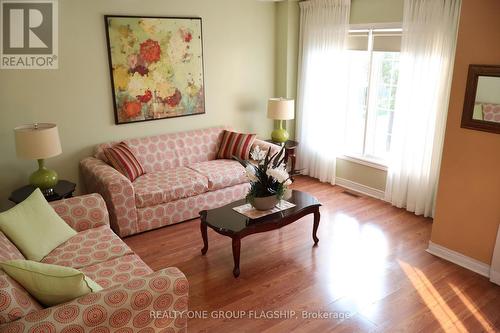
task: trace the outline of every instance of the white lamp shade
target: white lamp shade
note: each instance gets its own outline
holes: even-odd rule
[[[278,120],[287,120],[294,119],[294,99],[276,98],[270,98],[268,102],[268,110],[267,117],[271,119]]]
[[[14,128],[15,135],[16,153],[19,158],[28,159],[43,159],[52,157],[61,154],[62,152],[57,125],[48,123],[40,123],[36,124],[24,125]]]

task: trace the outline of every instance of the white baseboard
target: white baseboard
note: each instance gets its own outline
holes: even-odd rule
[[[498,285],[500,285],[500,225],[499,225],[494,249],[492,258],[490,274],[490,281]]]
[[[440,245],[436,244],[429,240],[429,246],[427,252],[463,267],[486,277],[490,277],[490,265],[488,265],[475,259],[471,258],[460,253],[449,249]],[[500,279],[500,273],[499,276]]]
[[[498,285],[500,285],[500,272],[492,269],[490,271],[490,281]]]
[[[350,190],[364,194],[368,196],[383,200],[385,196],[385,192],[381,190],[370,187],[362,184],[345,179],[344,178],[336,177],[336,179],[335,184]]]

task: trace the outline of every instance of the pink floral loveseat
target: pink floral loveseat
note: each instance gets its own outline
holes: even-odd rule
[[[86,158],[79,163],[88,192],[99,192],[105,199],[110,215],[111,226],[116,233],[122,237],[199,217],[200,210],[214,208],[242,198],[246,195],[249,185],[244,169],[237,161],[225,159],[215,159],[225,127],[212,128],[138,138],[124,140],[147,172],[133,182],[106,163],[103,148],[112,146],[115,142],[101,144],[97,146],[94,156]],[[274,148],[278,147],[256,138],[253,147],[259,145],[261,149]]]
[[[186,332],[186,320],[180,316],[162,314],[177,314],[187,311],[188,303],[188,282],[183,273],[173,266],[154,273],[109,227],[108,215],[105,204],[101,196],[96,193],[51,203],[56,212],[78,233],[43,258],[42,262],[77,268],[104,288],[100,291],[81,297],[69,302],[45,309],[15,281],[0,269],[0,332],[160,332]],[[23,255],[4,234],[0,231],[0,261],[24,259]]]

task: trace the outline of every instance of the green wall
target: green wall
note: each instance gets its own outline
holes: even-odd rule
[[[337,158],[337,170],[336,175],[337,177],[349,180],[375,189],[385,191],[387,172],[378,168],[371,167],[349,160]]]
[[[398,22],[402,21],[404,0],[351,0],[350,24],[377,23]]]
[[[300,15],[298,1],[283,1],[276,4],[276,20],[275,24],[276,28],[275,80],[275,91],[276,97],[284,97],[297,99],[297,78],[299,35],[299,19]],[[286,121],[286,126],[291,138],[295,138],[295,120]]]

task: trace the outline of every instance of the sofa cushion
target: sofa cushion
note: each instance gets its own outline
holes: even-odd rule
[[[5,212],[0,213],[0,228],[3,232],[16,246],[23,254],[29,260],[39,261],[50,252],[76,234],[76,233],[54,210],[49,204],[38,187],[29,197],[19,204]]]
[[[224,128],[220,127],[200,129],[190,131],[157,135],[139,138],[134,138],[123,140],[128,146],[142,165],[146,173],[155,172],[186,165],[192,163],[215,159]],[[118,142],[109,142],[101,144],[96,147],[94,156],[99,159],[108,162],[103,150],[114,145]]]
[[[186,167],[179,167],[168,170],[149,173],[137,179],[133,184],[135,190],[136,206],[140,208],[152,206],[184,198],[203,193],[208,191],[208,179],[204,176]]]
[[[59,216],[73,229],[78,232],[104,225],[109,225],[109,217],[105,202],[101,196],[95,192],[91,194],[83,195],[61,200],[50,202],[50,204]]]
[[[22,287],[13,279],[7,275],[4,271],[0,269],[0,324],[10,322],[19,318],[23,317],[29,313],[42,309],[42,306]]]
[[[124,256],[90,266],[84,267],[80,269],[83,273],[104,288],[108,288],[116,285],[123,284],[133,278],[147,275],[153,272],[136,254],[130,254]]]
[[[107,225],[83,231],[79,233],[55,249],[40,261],[45,263],[71,267],[77,269],[113,259],[124,255],[134,253]]]
[[[106,157],[109,164],[114,168],[125,176],[131,181],[133,181],[137,178],[145,173],[145,172],[141,164],[126,143],[122,142],[112,147],[104,149],[104,154]]]
[[[194,163],[188,167],[208,178],[208,184],[209,190],[216,190],[239,184],[245,183],[249,181],[246,175],[245,170],[237,161],[225,159],[220,159],[198,163]]]
[[[51,306],[67,302],[84,295],[102,290],[102,287],[84,275],[81,271],[68,267],[41,263],[29,260],[11,260],[0,264],[2,268],[9,276],[15,280],[34,297],[41,303],[47,306]]]
[[[199,130],[190,131],[182,133],[177,133],[178,139],[176,142],[176,155],[178,156],[181,166],[188,166],[189,164],[211,160],[215,159],[222,137],[224,129],[220,127],[210,128]]]
[[[217,159],[232,159],[234,156],[240,159],[245,160],[249,160],[250,150],[257,135],[253,134],[247,134],[234,132],[225,130],[223,134],[222,139],[217,155]]]

